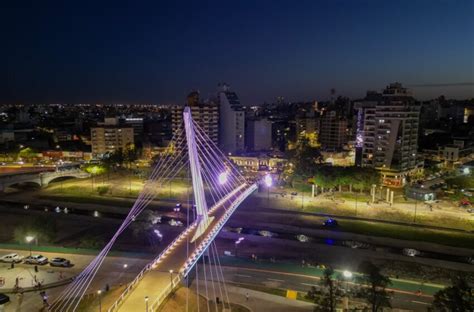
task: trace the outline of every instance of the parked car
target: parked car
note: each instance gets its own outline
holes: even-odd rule
[[[9,302],[10,300],[9,296],[5,295],[7,294],[0,293],[0,305],[3,305]]]
[[[328,219],[326,219],[323,223],[324,226],[329,227],[334,227],[338,226],[338,224],[337,220],[330,218]]]
[[[27,264],[37,264],[42,265],[48,263],[48,258],[45,257],[41,255],[37,254],[38,255],[33,255],[26,257],[25,256],[24,263]]]
[[[404,255],[408,256],[413,257],[420,255],[421,253],[420,251],[412,248],[404,248],[402,251]]]
[[[55,257],[50,260],[50,266],[65,267],[70,267],[71,265],[71,261],[64,258]]]
[[[0,262],[12,263],[19,263],[23,260],[23,256],[21,256],[15,253],[10,253],[12,254],[3,255],[5,256],[0,257]]]

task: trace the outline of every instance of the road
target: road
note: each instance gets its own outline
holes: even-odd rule
[[[313,286],[319,289],[319,277],[312,275],[270,270],[241,267],[222,267],[223,276],[227,286],[225,287],[215,279],[211,278],[210,270],[216,270],[208,265],[206,270],[208,279],[203,279],[202,275],[203,266],[201,265],[199,269],[201,273],[199,281],[193,281],[190,287],[193,291],[197,292],[197,286],[199,286],[199,294],[207,297],[212,300],[217,297],[226,297],[224,288],[228,289],[230,302],[239,303],[250,307],[256,312],[263,311],[313,311],[313,305],[305,302],[291,300],[259,291],[249,290],[256,287],[259,289],[271,289],[294,290],[305,293]],[[393,308],[415,311],[425,311],[432,303],[433,297],[428,294],[417,294],[413,292],[400,289],[389,288],[392,297],[391,302]],[[345,291],[352,292],[357,284],[353,281],[341,282],[340,286]],[[360,298],[351,297],[349,301],[351,307],[364,307],[366,303]],[[244,297],[247,292],[249,295],[249,301]]]

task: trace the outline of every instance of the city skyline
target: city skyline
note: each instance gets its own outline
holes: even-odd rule
[[[224,3],[189,4],[147,3],[139,7],[123,2],[82,5],[78,7],[53,2],[22,7],[13,5],[3,8],[2,25],[5,30],[4,45],[10,48],[0,51],[5,83],[1,88],[3,103],[125,103],[182,104],[190,90],[200,90],[203,98],[216,93],[218,82],[228,82],[246,106],[274,101],[278,95],[291,101],[322,100],[330,99],[330,89],[335,88],[336,94],[361,99],[367,90],[381,90],[391,82],[398,81],[412,89],[416,98],[422,100],[444,95],[448,98],[468,99],[474,96],[473,32],[472,1],[418,1],[414,3],[405,1],[395,3],[368,1],[354,3],[347,1],[325,2],[263,2],[240,2],[232,7]]]

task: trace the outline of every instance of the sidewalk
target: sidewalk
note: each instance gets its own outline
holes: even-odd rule
[[[278,312],[284,312],[291,311],[300,312],[313,311],[314,304],[297,300],[292,300],[279,296],[230,285],[226,285],[227,290],[229,297],[229,301],[233,303],[239,304],[249,309],[253,312],[263,312],[267,311]],[[205,296],[205,287],[203,281],[199,281],[199,290],[200,294]],[[209,299],[211,300],[216,297],[212,293],[212,288],[209,286]],[[190,289],[196,289],[196,285],[195,282],[190,285]],[[247,301],[246,294],[248,294],[248,299]]]

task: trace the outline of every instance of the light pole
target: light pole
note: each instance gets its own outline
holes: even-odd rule
[[[32,241],[36,238],[33,236],[26,236],[25,239],[27,241],[29,245],[30,257],[32,256],[32,252],[31,245]]]
[[[269,201],[269,192],[271,185],[272,187],[273,181],[273,180],[270,174],[266,174],[264,178],[264,182],[267,187],[267,204],[268,208],[270,208]]]
[[[145,304],[146,310],[144,311],[148,312],[148,305],[149,297],[147,296],[145,296],[144,301],[145,299]]]
[[[102,291],[100,290],[97,291],[97,292],[99,300],[99,312],[101,312],[101,306],[102,308],[101,301],[101,295]]]
[[[169,270],[170,275],[170,279],[171,289],[173,288],[173,275],[172,277],[173,273],[173,270],[171,270],[173,269]]]
[[[416,223],[417,206],[417,195],[415,192],[415,207],[414,214],[414,218],[413,222]]]
[[[353,273],[347,270],[344,270],[343,273],[343,277],[345,278],[346,282],[346,288],[347,290],[347,285],[349,280],[352,278],[353,274]]]
[[[356,190],[355,195],[355,216],[357,216],[358,206],[358,195]]]

